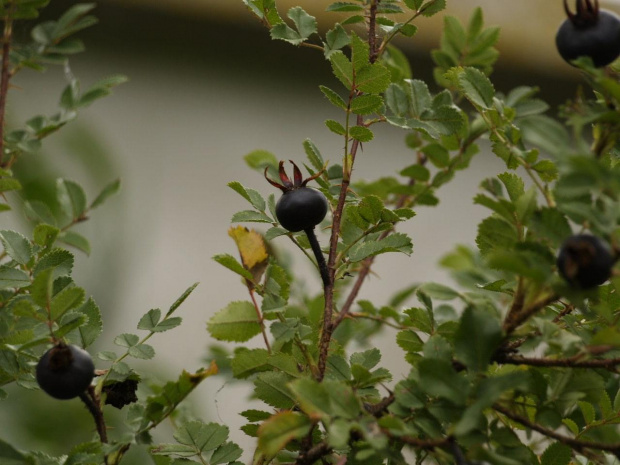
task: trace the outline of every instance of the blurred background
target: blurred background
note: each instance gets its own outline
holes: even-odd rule
[[[245,201],[225,185],[234,179],[267,195],[274,191],[259,174],[246,167],[242,157],[257,148],[271,151],[280,159],[304,160],[303,139],[311,138],[328,161],[340,162],[342,141],[324,127],[324,119],[341,117],[320,93],[319,84],[338,87],[321,53],[274,40],[238,0],[102,0],[95,11],[101,23],[81,34],[88,51],[71,59],[70,70],[86,87],[105,76],[122,72],[131,80],[80,114],[78,120],[47,140],[40,154],[24,157],[17,168],[25,179],[66,177],[82,183],[92,199],[106,183],[121,176],[123,189],[78,229],[94,244],[90,258],[77,253],[75,275],[101,307],[105,328],[96,350],[111,350],[116,334],[134,331],[139,317],[151,308],[166,308],[194,281],[201,284],[178,312],[185,319],[181,328],[152,338],[158,356],[144,367],[159,370],[161,379],[176,378],[181,369],[195,371],[203,365],[209,340],[205,325],[208,318],[231,301],[247,299],[247,292],[236,276],[211,260],[218,253],[238,254],[227,232],[232,214],[247,207]],[[418,20],[419,33],[412,39],[396,42],[411,59],[414,76],[432,82],[432,66],[428,51],[438,45],[444,15],[451,14],[466,21],[476,5],[483,5],[486,25],[501,25],[500,58],[492,78],[497,90],[505,92],[519,85],[538,86],[554,112],[578,87],[579,74],[558,57],[554,44],[555,31],[564,18],[562,0],[451,0],[448,9],[433,18]],[[503,172],[506,166],[486,149],[473,160],[472,168],[438,191],[440,209],[418,208],[416,218],[402,228],[413,236],[414,256],[382,256],[361,296],[378,303],[412,282],[448,280],[436,262],[458,243],[473,245],[478,221],[488,213],[471,202],[482,179]],[[53,427],[68,408],[38,393],[12,388],[9,400],[0,405],[1,436],[23,449],[36,447],[57,455],[89,437],[89,418],[78,401],[72,401],[72,422],[87,425],[83,438]],[[44,76],[27,70],[16,77],[9,99],[9,120],[18,125],[37,113],[53,114],[66,80],[64,69],[52,66]],[[229,424],[232,438],[245,447],[252,443],[237,429],[243,419],[236,413],[245,408],[247,390],[237,385],[224,386],[217,380],[207,380],[190,400],[204,418]],[[404,133],[386,126],[376,129],[375,141],[365,145],[355,170],[356,179],[395,175],[413,154],[404,146]],[[279,0],[282,16],[290,6],[301,4],[327,30],[340,15],[324,12],[327,1]],[[385,339],[384,360],[396,378],[407,373],[402,351]],[[52,0],[43,17],[56,18],[75,2],[67,0]],[[320,282],[308,269],[306,286],[319,288]],[[620,12],[619,2],[601,1],[602,7]],[[24,413],[35,409],[40,413],[35,419]],[[19,226],[21,219],[2,217]],[[276,238],[276,246],[286,243]]]

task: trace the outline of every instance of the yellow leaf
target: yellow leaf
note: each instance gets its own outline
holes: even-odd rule
[[[229,236],[233,238],[238,248],[243,266],[254,276],[254,282],[259,282],[262,275],[267,267],[269,258],[269,251],[266,243],[262,235],[258,232],[254,230],[250,230],[242,226],[230,227],[228,232]]]

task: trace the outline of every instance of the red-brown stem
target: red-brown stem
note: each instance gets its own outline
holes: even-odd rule
[[[503,327],[505,334],[509,335],[523,323],[529,319],[532,316],[548,305],[552,304],[558,300],[558,295],[552,294],[536,302],[532,303],[529,307],[522,309],[518,314],[514,314],[510,319],[505,321]]]
[[[0,166],[3,166],[4,160],[4,130],[6,106],[7,97],[10,78],[10,73],[9,69],[10,63],[10,51],[12,36],[12,5],[4,19],[4,30],[2,44],[2,64],[0,74]]]
[[[581,453],[585,449],[592,449],[610,452],[617,456],[620,456],[620,443],[607,444],[593,441],[580,440],[559,434],[554,431],[550,430],[530,421],[527,417],[513,412],[501,405],[495,404],[493,409],[518,423],[547,437],[551,438],[568,446]]]
[[[89,386],[88,390],[79,395],[79,396],[93,417],[101,442],[104,443],[108,442],[106,425],[100,405],[98,397],[96,394],[93,386]]]
[[[377,38],[376,33],[376,21],[377,7],[381,0],[372,0],[370,5],[369,24],[369,34],[368,38],[369,46],[369,59],[370,63],[374,63],[376,60],[378,55],[376,41]]]

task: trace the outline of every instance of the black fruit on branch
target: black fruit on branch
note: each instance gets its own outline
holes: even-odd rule
[[[312,229],[323,220],[326,215],[328,208],[328,203],[325,197],[321,192],[306,186],[308,182],[318,177],[322,173],[320,172],[304,180],[302,176],[301,172],[295,163],[291,161],[294,168],[294,182],[291,182],[284,170],[283,161],[279,162],[279,174],[282,184],[270,180],[267,176],[267,169],[265,169],[265,178],[274,186],[283,191],[283,194],[278,201],[276,205],[276,216],[281,225],[290,232],[306,231]]]
[[[72,399],[83,393],[90,385],[94,376],[95,368],[91,357],[86,351],[73,345],[67,345],[63,343],[59,343],[47,351],[40,359],[36,367],[36,379],[41,389],[51,396],[58,399]]]
[[[564,0],[564,6],[568,17],[561,25],[556,35],[556,46],[563,59],[569,63],[576,58],[583,56],[590,57],[596,67],[603,67],[614,61],[620,54],[620,18],[614,13],[604,10],[600,10],[598,0],[576,0],[576,13],[572,13],[567,4],[567,0]]]
[[[595,236],[583,234],[572,236],[563,243],[558,256],[557,263],[559,272],[565,280],[573,286],[584,289],[592,288],[602,284],[609,279],[614,262],[614,260],[610,252],[600,239]]]

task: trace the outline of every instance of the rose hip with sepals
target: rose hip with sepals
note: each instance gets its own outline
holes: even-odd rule
[[[573,286],[583,289],[589,289],[600,285],[609,279],[614,262],[614,258],[608,249],[598,237],[585,234],[570,236],[561,246],[557,261],[558,271],[566,281]]]
[[[294,172],[294,181],[290,180],[284,169],[284,161],[279,161],[279,176],[282,184],[272,181],[267,175],[267,168],[265,169],[264,176],[270,184],[282,190],[283,194],[276,204],[275,212],[278,220],[283,227],[291,232],[305,231],[317,261],[322,278],[325,285],[329,284],[329,274],[325,260],[314,231],[314,227],[324,219],[328,210],[328,201],[320,191],[307,187],[307,183],[321,175],[321,171],[304,180],[301,172],[297,165],[292,161]]]
[[[84,350],[76,346],[60,342],[43,354],[36,367],[36,379],[41,389],[51,396],[58,399],[71,399],[79,396],[90,386],[95,373],[95,368],[91,356]]]
[[[576,0],[576,13],[571,13],[566,0],[564,0],[564,7],[568,17],[561,25],[556,34],[556,46],[562,58],[570,64],[572,60],[582,56],[590,57],[596,67],[603,67],[614,61],[620,54],[620,18],[614,13],[604,10],[600,10],[598,0]]]

